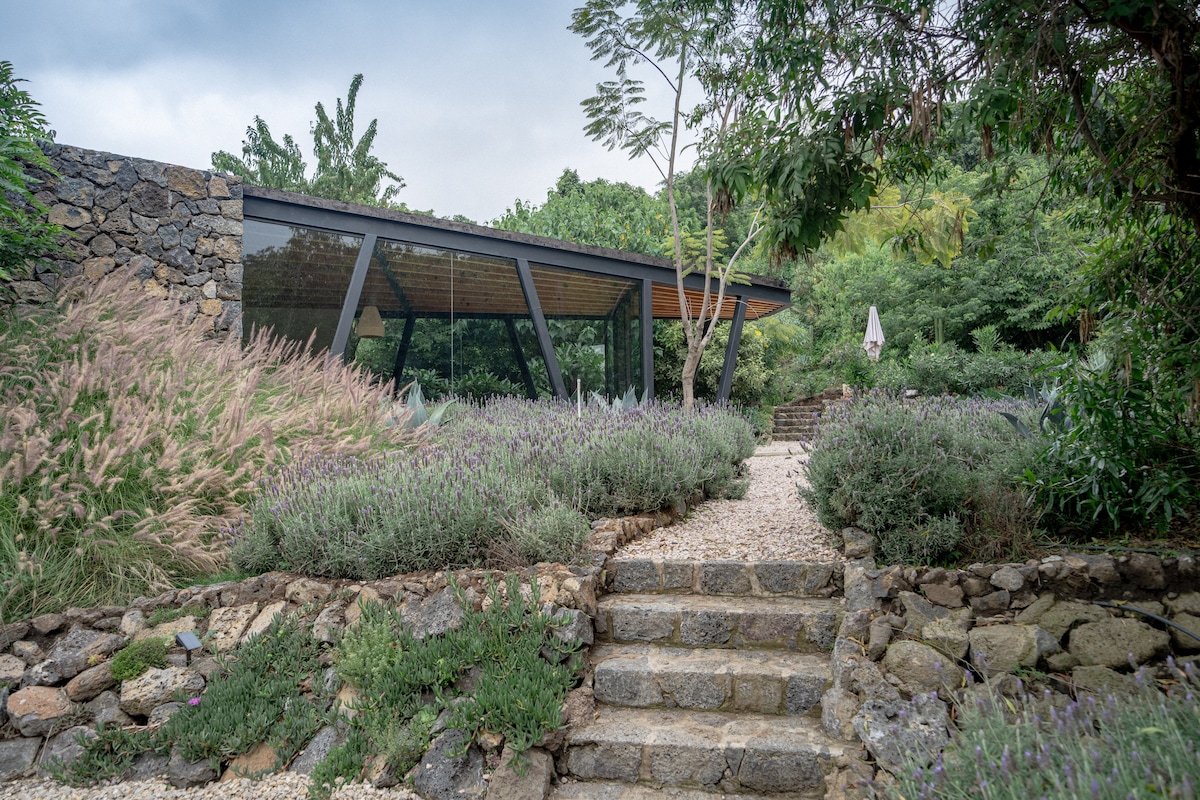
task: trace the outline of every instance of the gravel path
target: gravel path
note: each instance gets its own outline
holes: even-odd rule
[[[658,529],[620,549],[614,558],[727,559],[747,561],[764,560],[790,560],[831,562],[843,560],[830,541],[831,532],[817,522],[815,514],[797,495],[796,484],[803,480],[801,466],[805,456],[798,444],[785,442],[759,447],[748,462],[751,484],[743,500],[709,501],[694,509],[683,523]]]

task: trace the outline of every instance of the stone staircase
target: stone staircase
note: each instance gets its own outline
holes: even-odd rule
[[[596,621],[597,643],[590,654],[597,714],[591,723],[572,729],[558,772],[567,777],[552,793],[554,800],[635,800],[653,797],[681,800],[824,797],[826,777],[844,747],[824,734],[820,720],[820,699],[831,680],[829,651],[838,633],[843,606],[831,566],[793,562],[672,561],[632,559],[608,561],[612,593],[601,599]]]
[[[840,389],[827,389],[821,394],[807,398],[800,398],[776,407],[773,416],[772,437],[773,441],[798,441],[810,438],[820,417],[827,407],[843,398]]]

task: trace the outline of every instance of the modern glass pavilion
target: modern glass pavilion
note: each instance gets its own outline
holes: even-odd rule
[[[244,193],[243,287],[243,330],[270,325],[282,336],[304,340],[314,336],[314,345],[403,384],[413,379],[454,389],[504,381],[531,396],[569,396],[580,382],[584,391],[619,397],[632,387],[639,395],[653,396],[653,320],[680,318],[675,272],[667,260],[246,185]],[[775,312],[791,303],[788,290],[779,282],[755,277],[749,285],[731,285],[722,315],[732,326],[718,397],[728,399],[743,323]],[[704,278],[693,274],[684,280],[688,302],[699,310]]]

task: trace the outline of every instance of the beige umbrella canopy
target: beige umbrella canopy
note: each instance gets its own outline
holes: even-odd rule
[[[882,329],[878,312],[876,306],[871,306],[869,312],[869,319],[862,346],[871,360],[878,362],[885,339]]]

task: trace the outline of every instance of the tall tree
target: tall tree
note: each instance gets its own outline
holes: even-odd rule
[[[726,302],[728,282],[742,279],[736,265],[761,230],[756,216],[743,240],[727,260],[718,259],[721,244],[716,236],[715,215],[729,207],[728,196],[714,197],[712,182],[707,182],[702,252],[685,247],[676,190],[681,135],[689,128],[697,134],[700,163],[719,155],[746,96],[741,92],[749,53],[738,31],[717,26],[718,16],[703,10],[687,11],[680,3],[663,0],[639,0],[631,4],[617,0],[592,0],[573,12],[571,30],[585,38],[595,60],[604,60],[617,77],[597,85],[597,94],[581,103],[590,121],[584,131],[610,149],[623,148],[633,157],[648,157],[664,179],[679,303],[687,351],[681,374],[683,406],[693,408],[695,378],[705,347],[710,343]],[[660,119],[644,114],[638,108],[645,100],[644,82],[630,76],[629,67],[646,64],[658,84],[666,88],[673,102],[669,115]],[[704,289],[700,308],[691,307],[685,295],[684,278],[694,272],[704,275]],[[698,80],[703,92],[694,105],[689,105],[686,96],[690,80]]]
[[[35,182],[28,171],[32,167],[50,171],[51,166],[39,143],[51,141],[53,136],[36,102],[19,85],[24,80],[15,77],[13,66],[9,61],[0,61],[0,281],[9,281],[33,259],[56,246],[55,239],[60,230],[46,221],[43,216],[47,211],[33,196],[30,185]]]
[[[266,122],[256,115],[254,125],[248,127],[240,158],[226,151],[212,153],[213,169],[238,175],[251,184],[299,192],[341,201],[390,207],[397,193],[405,185],[402,178],[388,169],[386,164],[371,152],[377,133],[377,119],[373,119],[361,137],[356,142],[354,117],[357,95],[364,79],[362,74],[356,74],[352,79],[345,103],[338,97],[334,116],[330,118],[321,102],[315,105],[317,120],[312,126],[313,152],[317,162],[312,180],[306,179],[306,168],[299,147],[290,135],[284,135],[281,143],[275,140]]]

